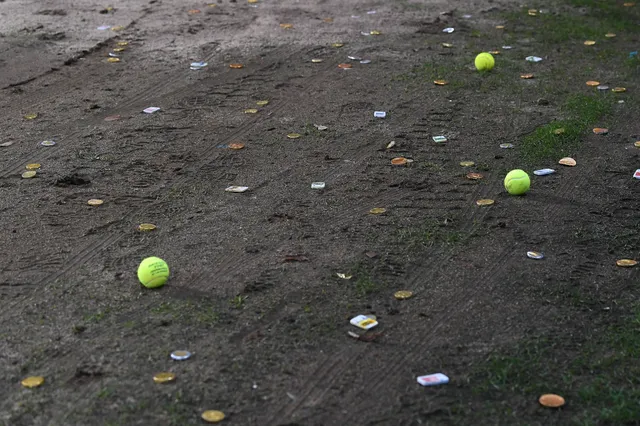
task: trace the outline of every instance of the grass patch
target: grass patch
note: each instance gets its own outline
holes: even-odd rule
[[[559,335],[552,338],[542,337],[520,344],[514,349],[504,353],[491,355],[483,364],[475,369],[470,378],[477,401],[484,403],[488,401],[507,401],[506,405],[493,403],[473,414],[479,416],[487,415],[482,410],[491,410],[496,424],[507,419],[513,419],[518,407],[531,407],[542,393],[557,393],[564,396],[568,404],[565,412],[555,414],[567,419],[558,424],[592,425],[599,424],[636,424],[640,418],[640,364],[637,360],[640,355],[640,306],[636,306],[630,315],[621,319],[614,325],[593,329],[585,328],[583,334]],[[542,414],[551,412],[542,410]]]
[[[609,96],[589,96],[580,94],[569,97],[561,109],[568,117],[567,119],[559,120],[537,128],[533,133],[526,136],[520,145],[520,152],[524,160],[529,163],[559,158],[572,155],[578,149],[583,138],[588,132],[589,128],[611,112],[614,100]]]
[[[450,245],[461,243],[465,238],[465,234],[452,228],[452,221],[448,220],[441,221],[431,218],[424,221],[422,225],[416,227],[399,229],[398,234],[398,238],[407,246],[409,250],[417,250],[431,247],[437,244]]]

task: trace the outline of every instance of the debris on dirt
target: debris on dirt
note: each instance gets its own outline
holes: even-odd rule
[[[338,63],[338,68],[345,69],[350,69],[352,68],[352,64],[348,63],[340,63],[339,65]]]
[[[510,143],[503,143],[498,146],[502,149],[512,149],[514,148],[514,144]]]
[[[609,130],[605,128],[594,128],[593,131],[593,133],[599,135],[603,135],[608,134]]]
[[[199,61],[201,62],[192,62],[190,65],[190,69],[193,70],[200,70],[208,66],[208,63],[203,61]]]
[[[201,416],[203,420],[209,423],[217,423],[221,421],[225,418],[225,414],[221,411],[215,410],[207,410],[203,412]]]
[[[44,377],[40,376],[31,376],[22,380],[21,383],[24,387],[29,388],[33,388],[41,386],[44,382]]]
[[[640,179],[640,169],[638,169],[634,172],[633,177],[636,179]]]
[[[632,267],[637,265],[639,263],[635,260],[631,259],[620,259],[616,261],[616,265],[622,267]]]
[[[103,31],[107,30],[111,28],[111,25],[102,25],[96,28],[98,29],[96,30]]]
[[[326,126],[322,125],[314,124],[314,126],[317,130],[322,131],[326,130],[329,128]]]
[[[352,275],[350,275],[342,273],[338,273],[336,274],[339,278],[348,280],[352,278]]]
[[[435,143],[444,143],[448,141],[446,137],[441,135],[437,136],[433,136],[432,138]]]
[[[9,142],[0,143],[0,147],[8,147],[14,144],[15,143],[11,141]]]
[[[413,297],[413,292],[411,291],[405,290],[401,290],[394,293],[394,295],[395,299],[400,300],[405,300],[410,298]]]
[[[103,204],[104,202],[103,200],[99,199],[89,199],[87,202],[88,205],[93,206],[99,206]]]
[[[38,113],[29,113],[25,115],[24,114],[24,118],[28,120],[33,120],[37,118],[38,117]]]
[[[565,403],[565,399],[561,396],[554,394],[545,394],[539,397],[539,402],[542,406],[550,408],[557,408],[562,407]]]
[[[559,164],[567,166],[572,167],[576,166],[577,162],[573,158],[569,157],[565,157],[559,160]]]
[[[359,315],[357,316],[352,318],[350,321],[351,324],[362,329],[368,330],[378,325],[378,323],[376,320],[369,317],[365,315]]]
[[[138,230],[142,232],[147,232],[155,230],[157,227],[156,225],[149,223],[140,223],[142,224],[138,225]]]
[[[22,178],[27,179],[35,177],[37,173],[36,171],[27,171],[21,174]]]
[[[270,101],[268,100],[260,100],[255,103],[259,106],[264,106],[268,105]]]
[[[311,185],[311,189],[315,189],[320,190],[325,189],[325,182],[312,182]]]
[[[376,252],[368,251],[364,253],[367,257],[372,258],[372,259],[378,256],[378,254]]]
[[[448,81],[443,79],[437,79],[439,80],[434,80],[433,84],[434,83],[436,85],[443,86],[448,85]]]
[[[237,63],[233,63],[228,66],[232,69],[241,69],[245,66],[242,64]]]
[[[27,164],[26,167],[27,170],[37,170],[41,168],[41,164],[37,163],[29,163],[31,164]]]
[[[241,193],[246,192],[249,188],[250,187],[244,186],[230,186],[225,189],[226,192]]]
[[[544,254],[540,252],[533,251],[529,251],[526,253],[527,257],[528,257],[532,259],[539,260],[544,258]]]
[[[291,133],[287,135],[288,140],[289,139],[297,139],[301,137],[302,135],[298,133]]]
[[[545,168],[543,169],[535,170],[533,173],[538,176],[542,176],[549,175],[555,173],[555,169]]]
[[[471,161],[463,161],[459,163],[460,166],[465,167],[471,167],[475,165],[475,162]]]
[[[254,114],[258,113],[258,109],[252,108],[248,108],[250,109],[245,109],[244,112],[246,114]]]
[[[480,199],[476,201],[476,204],[479,206],[490,206],[494,204],[495,202],[495,200],[491,199]]]
[[[368,211],[370,212],[368,213],[377,215],[385,213],[387,211],[386,208],[381,208],[377,207],[379,208],[373,208]]]
[[[471,172],[466,175],[467,180],[468,179],[473,180],[478,180],[483,179],[483,175],[479,173],[473,172]]]
[[[382,111],[375,111],[374,113],[374,117],[379,118],[385,118],[386,116],[386,112]]]
[[[600,83],[599,81],[598,81],[590,80],[586,82],[586,85],[591,87],[595,87],[601,84]]]
[[[156,112],[160,110],[162,108],[158,107],[148,107],[144,109],[143,112],[147,114],[151,114]]]
[[[533,56],[529,56],[525,58],[525,59],[530,62],[539,62],[543,60],[541,57]]]
[[[451,27],[447,27],[442,30],[442,32],[447,33],[452,33],[456,30],[455,29]]]
[[[180,361],[189,359],[192,355],[191,352],[184,350],[176,350],[171,353],[170,356],[173,360]]]
[[[176,375],[174,373],[168,372],[159,372],[161,373],[156,373],[153,377],[154,382],[159,384],[172,382],[176,379]]]
[[[441,373],[436,373],[434,374],[426,375],[417,377],[417,381],[420,385],[425,386],[434,386],[442,384],[445,384],[449,382],[449,377]]]

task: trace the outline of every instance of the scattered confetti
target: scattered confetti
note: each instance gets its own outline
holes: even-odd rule
[[[559,159],[559,164],[571,167],[576,166],[577,163],[576,162],[573,158],[569,157],[565,157],[560,160]]]
[[[115,63],[120,62],[120,58],[114,57],[109,57],[108,59],[107,57],[107,62],[111,63]]]
[[[173,382],[177,376],[173,373],[169,372],[162,372],[154,375],[153,378],[154,382],[159,384]]]
[[[351,324],[362,329],[368,330],[378,325],[378,323],[376,320],[364,315],[358,315],[350,320]]]
[[[208,410],[203,412],[201,416],[203,420],[209,423],[217,423],[221,421],[225,418],[225,414],[221,411],[213,410]]]
[[[538,176],[542,176],[549,175],[555,173],[555,171],[554,169],[546,168],[544,169],[535,170],[533,173]]]
[[[184,350],[176,350],[171,353],[170,356],[173,360],[182,361],[182,360],[186,360],[190,358],[192,354],[188,351]]]
[[[246,192],[249,188],[250,187],[242,186],[230,186],[225,189],[226,192],[241,193]]]
[[[394,297],[398,300],[405,300],[410,298],[413,297],[413,292],[406,290],[401,290],[394,293]]]
[[[33,388],[41,386],[44,382],[44,377],[40,376],[31,376],[26,378],[21,381],[22,386],[26,387],[27,388]]]
[[[565,399],[559,395],[553,394],[545,394],[539,397],[539,402],[542,406],[552,408],[557,408],[563,406],[565,403]]]
[[[529,251],[526,253],[528,258],[539,260],[544,258],[544,254],[539,252],[531,251]]]
[[[437,373],[435,374],[421,376],[417,377],[417,381],[420,385],[425,386],[432,386],[449,383],[449,378],[445,375],[441,373]]]

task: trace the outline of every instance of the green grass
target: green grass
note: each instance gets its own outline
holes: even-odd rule
[[[449,221],[441,221],[431,218],[424,221],[421,226],[408,228],[399,228],[397,238],[402,241],[410,250],[418,250],[431,247],[437,244],[452,245],[460,243],[465,240],[465,234],[453,228]]]
[[[524,160],[529,163],[555,159],[556,161],[562,157],[572,155],[580,148],[581,142],[594,125],[601,125],[598,120],[610,113],[615,99],[610,96],[589,96],[581,94],[570,96],[561,110],[568,118],[552,122],[538,128],[531,134],[525,136],[520,145],[520,152]],[[564,129],[564,133],[560,134],[553,133],[558,129]]]
[[[557,334],[553,337],[541,337],[519,344],[515,348],[493,355],[476,367],[469,380],[478,403],[484,404],[483,408],[473,414],[479,416],[485,415],[482,410],[491,410],[497,424],[502,420],[513,418],[513,410],[520,406],[529,406],[536,401],[540,394],[552,392],[563,395],[567,401],[566,420],[560,424],[592,425],[601,424],[637,424],[640,418],[640,309],[637,305],[630,314],[612,325],[600,327],[585,324],[582,333]],[[505,401],[507,404],[485,403],[488,401]]]

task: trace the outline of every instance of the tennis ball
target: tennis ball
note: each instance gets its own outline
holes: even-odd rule
[[[475,59],[475,67],[480,71],[488,71],[494,68],[495,62],[494,57],[489,53],[484,52],[477,55]]]
[[[523,195],[529,190],[530,186],[530,179],[528,174],[524,171],[520,169],[516,169],[509,172],[506,176],[504,180],[504,185],[506,190],[512,195]]]
[[[137,273],[140,281],[146,288],[155,288],[163,286],[166,282],[170,273],[167,263],[163,260],[157,257],[147,257],[140,264]]]

